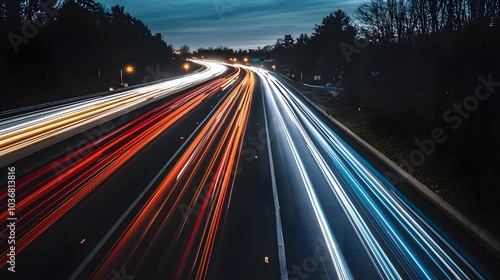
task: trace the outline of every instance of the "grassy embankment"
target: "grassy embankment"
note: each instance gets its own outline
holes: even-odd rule
[[[498,239],[500,239],[500,212],[499,208],[493,209],[484,205],[477,197],[477,187],[480,183],[468,167],[464,165],[463,160],[437,151],[426,159],[424,164],[412,170],[408,170],[403,162],[415,148],[414,141],[429,132],[427,127],[415,120],[409,119],[394,118],[383,113],[364,107],[360,108],[359,104],[338,100],[327,91],[298,85],[292,85],[302,92],[309,99],[376,149],[385,155],[442,198],[469,219]]]

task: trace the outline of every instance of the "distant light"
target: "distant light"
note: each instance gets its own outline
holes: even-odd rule
[[[267,255],[264,259],[264,261],[267,265],[269,263],[269,259]]]
[[[83,244],[86,240],[87,239],[82,239],[84,240],[81,240],[80,244]]]
[[[134,70],[133,66],[127,66],[125,69],[126,72],[128,73],[132,73]]]

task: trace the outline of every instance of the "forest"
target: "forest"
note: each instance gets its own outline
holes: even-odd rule
[[[167,73],[179,68],[182,60],[192,55],[225,60],[236,58],[241,62],[244,58],[269,57],[274,59],[277,72],[299,82],[322,85],[332,84],[342,91],[338,99],[380,112],[395,119],[412,119],[418,121],[430,133],[421,137],[432,140],[436,131],[447,138],[446,145],[433,146],[466,162],[474,169],[483,190],[493,189],[498,196],[498,165],[489,164],[500,159],[500,109],[500,98],[497,90],[500,86],[500,0],[364,0],[351,17],[341,10],[326,13],[321,22],[311,27],[312,33],[292,36],[294,29],[272,44],[252,49],[236,50],[223,46],[201,48],[192,52],[187,45],[175,51],[160,33],[153,34],[148,26],[125,11],[123,6],[115,6],[108,9],[94,0],[45,1],[25,0],[0,0],[0,23],[2,63],[2,85],[6,93],[0,110],[4,110],[106,89],[106,85],[118,85],[122,74],[134,84],[150,81],[156,72]],[[133,74],[122,72],[129,64],[135,69]]]
[[[341,10],[327,14],[321,22],[312,27],[312,34],[301,34],[295,38],[290,33],[276,40],[275,44],[247,50],[234,50],[223,46],[200,48],[195,52],[200,56],[215,57],[227,60],[234,57],[273,57],[276,61],[277,71],[292,78],[314,84],[334,84],[343,89],[342,97],[399,114],[403,105],[420,105],[404,109],[405,113],[419,116],[433,122],[438,121],[447,101],[474,92],[479,76],[496,81],[500,72],[500,31],[500,0],[435,0],[371,0],[363,1],[351,17]],[[93,0],[47,1],[25,0],[0,0],[0,24],[2,60],[5,71],[2,76],[3,84],[13,92],[28,94],[34,90],[78,88],[82,83],[119,82],[121,70],[132,63],[136,72],[130,78],[139,83],[153,71],[167,72],[178,66],[172,48],[159,33],[153,34],[148,26],[125,11],[125,7],[115,6],[108,10],[101,4]],[[189,46],[182,46],[183,59],[189,50]]]
[[[112,85],[120,86],[122,76],[134,83],[147,82],[149,77],[157,71],[166,72],[172,67],[172,46],[166,42],[160,33],[153,34],[148,26],[138,19],[126,12],[123,6],[113,6],[108,10],[101,4],[92,0],[57,1],[53,0],[44,1],[32,0],[0,0],[0,31],[2,38],[0,49],[2,56],[2,85],[8,92],[6,102],[2,102],[2,109],[8,109],[26,105],[88,93],[94,91],[101,91]],[[128,66],[133,67],[133,75],[124,69]]]
[[[475,178],[470,182],[459,182],[470,186],[473,196],[462,200],[472,199],[487,207],[499,209],[497,201],[500,197],[499,149],[500,137],[500,0],[370,0],[362,2],[353,15],[349,16],[342,10],[331,12],[312,28],[312,34],[300,34],[296,38],[290,33],[276,40],[275,44],[248,50],[233,50],[222,46],[197,51],[205,56],[212,54],[227,59],[234,57],[240,62],[246,57],[271,57],[275,59],[277,72],[301,83],[321,85],[334,84],[340,91],[336,101],[350,103],[355,108],[374,111],[391,124],[396,134],[411,135],[412,143],[400,143],[409,149],[408,154],[401,154],[406,169],[415,172],[431,156],[448,160]],[[443,178],[453,177],[443,165]]]

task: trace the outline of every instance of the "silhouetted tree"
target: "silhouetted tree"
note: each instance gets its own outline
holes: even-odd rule
[[[296,42],[296,47],[301,50],[303,50],[309,45],[310,41],[310,36],[305,33],[302,33],[297,37]]]
[[[126,65],[131,64],[135,67],[137,80],[146,75],[145,70],[148,65],[152,69],[172,63],[172,50],[170,45],[165,42],[161,34],[152,34],[150,29],[142,22],[125,11],[124,7],[116,6],[107,11],[103,5],[93,0],[73,0],[40,2],[32,0],[15,1],[7,0],[0,0],[0,30],[4,38],[1,45],[3,66],[9,69],[3,76],[7,82],[4,86],[27,93],[33,92],[32,96],[18,99],[28,102],[40,102],[54,97],[33,94],[45,90],[55,94],[56,90],[62,90],[69,87],[75,87],[75,81],[86,79],[90,81],[107,80],[116,83],[120,77],[120,69]],[[48,5],[52,12],[48,15],[46,9],[39,4]],[[32,28],[28,37],[23,25]],[[11,38],[18,40],[13,43]],[[71,93],[76,90],[66,91]]]
[[[313,60],[313,67],[311,71],[314,76],[320,74],[322,77],[322,83],[329,82],[333,82],[335,77],[339,77],[341,73],[341,57],[342,53],[339,49],[339,45],[343,42],[353,42],[357,32],[353,25],[349,16],[342,10],[337,10],[335,13],[331,13],[322,20],[321,24],[317,24],[314,28],[314,32],[311,37],[310,44],[310,51],[312,52]]]
[[[12,31],[16,31],[20,30],[23,21],[22,14],[22,1],[14,0],[2,0],[0,3],[0,7],[2,18],[3,23],[6,28]]]
[[[180,46],[182,47],[179,49],[181,53],[184,60],[186,59],[190,51],[190,47],[186,45],[182,45],[184,46]]]

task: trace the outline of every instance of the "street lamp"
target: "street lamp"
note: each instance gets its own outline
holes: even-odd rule
[[[184,66],[183,66],[186,71],[186,74],[188,72],[189,68],[190,68],[188,63],[185,63]]]
[[[125,71],[130,74],[134,71],[134,70],[133,66],[129,66],[131,65],[125,67]],[[123,68],[120,69],[121,84],[122,86],[124,85],[123,76]]]

